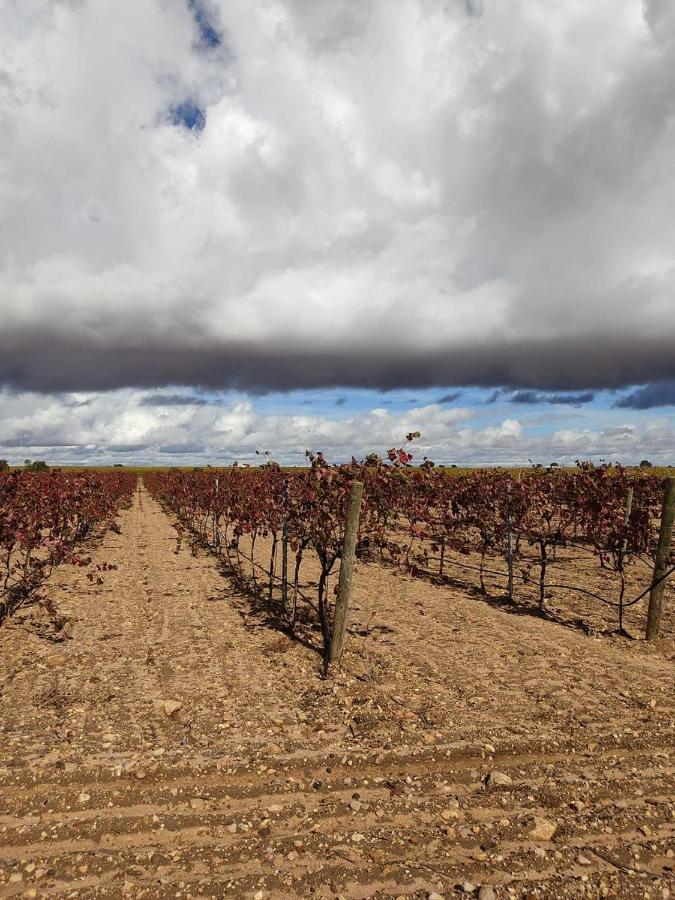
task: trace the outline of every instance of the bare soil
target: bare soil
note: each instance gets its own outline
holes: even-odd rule
[[[0,897],[376,897],[479,896],[530,898],[602,897],[655,898],[674,896],[675,764],[672,634],[655,647],[540,619],[526,602],[513,608],[482,600],[460,583],[433,584],[378,565],[359,566],[343,668],[324,681],[311,630],[303,642],[290,639],[256,598],[233,582],[209,553],[176,547],[176,532],[158,504],[141,488],[132,507],[120,516],[121,535],[109,533],[92,552],[95,561],[117,564],[100,585],[90,585],[83,570],[62,569],[49,593],[70,622],[72,637],[58,642],[38,606],[20,612],[0,632]]]

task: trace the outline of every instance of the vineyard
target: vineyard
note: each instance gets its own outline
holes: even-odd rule
[[[672,692],[675,626],[671,544],[663,542],[672,505],[662,479],[641,471],[580,464],[575,470],[543,469],[450,472],[427,463],[415,467],[407,444],[385,458],[332,466],[319,454],[302,470],[277,467],[146,471],[19,471],[0,474],[0,534],[4,557],[0,657],[0,897],[173,898],[235,896],[260,900],[472,897],[484,900],[670,897],[674,875],[675,709]],[[659,641],[642,641],[650,598],[663,588]],[[344,653],[333,653],[342,628]]]
[[[439,581],[460,577],[470,584],[473,576],[483,597],[488,593],[487,581],[513,603],[520,589],[535,586],[539,610],[543,613],[554,590],[572,591],[616,611],[617,632],[625,635],[624,612],[649,594],[659,536],[659,520],[663,498],[663,479],[621,468],[580,463],[576,471],[537,468],[516,475],[496,470],[452,475],[431,465],[411,466],[412,455],[404,448],[390,451],[388,461],[372,458],[366,464],[329,465],[321,454],[312,458],[309,470],[283,471],[273,462],[259,468],[151,473],[144,478],[149,489],[178,520],[179,534],[186,532],[224,558],[230,570],[255,591],[261,591],[291,629],[314,618],[321,630],[324,656],[328,655],[331,639],[330,579],[341,557],[349,494],[355,482],[364,486],[355,551],[360,560],[393,566],[403,573]],[[596,565],[599,587],[570,583],[565,564],[581,560]],[[302,565],[309,555],[319,571],[313,596],[302,589]],[[636,596],[626,596],[631,575],[642,578],[643,588]],[[673,559],[668,556],[662,578],[669,574]]]
[[[87,566],[90,561],[80,548],[95,529],[116,528],[115,517],[121,507],[130,503],[137,477],[126,473],[83,473],[18,471],[0,476],[0,622],[28,600],[40,599],[38,593],[57,567],[64,563]],[[106,569],[103,563],[95,572],[88,572],[91,578],[101,578],[98,573]]]

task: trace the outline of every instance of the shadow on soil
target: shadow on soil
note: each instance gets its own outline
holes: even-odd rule
[[[493,594],[487,589],[484,593],[481,588],[455,576],[441,575],[416,567],[413,576],[436,586],[449,586],[461,591],[479,601],[512,615],[525,616],[538,619],[589,635],[601,635],[611,637],[620,637],[630,640],[638,640],[628,632],[610,628],[597,629],[578,616],[566,616],[549,608],[543,609],[531,602],[510,599],[506,593]]]
[[[219,568],[222,575],[228,578],[236,588],[236,592],[228,594],[228,602],[239,614],[246,629],[252,631],[264,629],[276,631],[317,654],[322,659],[323,653],[320,641],[320,630],[306,610],[299,606],[297,611],[295,627],[291,626],[279,600],[269,601],[267,589],[245,577],[228,565],[225,560],[220,560]]]

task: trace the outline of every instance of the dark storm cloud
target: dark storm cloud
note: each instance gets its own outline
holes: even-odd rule
[[[645,385],[620,398],[613,405],[618,408],[641,410],[651,409],[656,407],[675,406],[675,380],[670,380]]]
[[[407,348],[320,348],[264,346],[236,343],[218,345],[206,341],[194,349],[178,342],[170,343],[107,347],[33,331],[29,338],[0,336],[0,382],[19,389],[43,392],[115,389],[119,387],[154,387],[180,384],[214,389],[228,388],[260,393],[336,386],[384,390],[432,387],[439,384],[490,386],[503,385],[513,389],[536,389],[552,391],[578,391],[582,389],[618,388],[646,380],[675,379],[675,358],[671,339],[599,335],[593,338],[532,340],[493,345],[468,344],[446,351],[417,353]]]
[[[456,391],[454,392],[448,393],[438,398],[436,402],[439,404],[451,404],[457,401],[462,395],[462,391]]]
[[[515,392],[509,399],[510,403],[527,405],[532,404],[545,404],[568,405],[578,406],[592,402],[594,398],[593,392],[588,391],[575,394],[544,394],[530,390],[521,390]]]
[[[212,401],[207,399],[192,395],[174,394],[165,394],[153,393],[143,397],[140,405],[150,407],[192,406],[203,406],[210,405]]]

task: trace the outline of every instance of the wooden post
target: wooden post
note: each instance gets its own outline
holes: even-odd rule
[[[624,603],[625,582],[624,569],[624,557],[628,548],[628,539],[627,534],[622,543],[619,564],[621,576],[621,589],[619,605],[619,633],[624,635],[625,631],[623,625]],[[628,527],[632,511],[634,488],[630,485],[627,490],[624,517],[624,527]]]
[[[513,602],[514,590],[513,565],[513,546],[512,533],[513,519],[511,511],[511,502],[512,484],[509,480],[507,483],[507,554],[508,576],[507,590],[509,600]]]
[[[661,520],[658,544],[655,559],[655,565],[649,601],[646,636],[647,640],[652,641],[658,639],[666,580],[664,576],[668,568],[670,560],[673,526],[675,519],[675,477],[666,478],[662,505]]]
[[[284,481],[283,508],[284,506],[282,530],[282,555],[281,588],[282,610],[285,615],[287,607],[288,587],[287,581],[288,573],[288,522],[287,524],[289,487],[288,477]]]
[[[347,517],[342,554],[337,595],[331,639],[329,651],[328,662],[332,663],[340,660],[344,648],[347,620],[347,616],[354,564],[363,491],[363,482],[353,482],[349,495]]]

